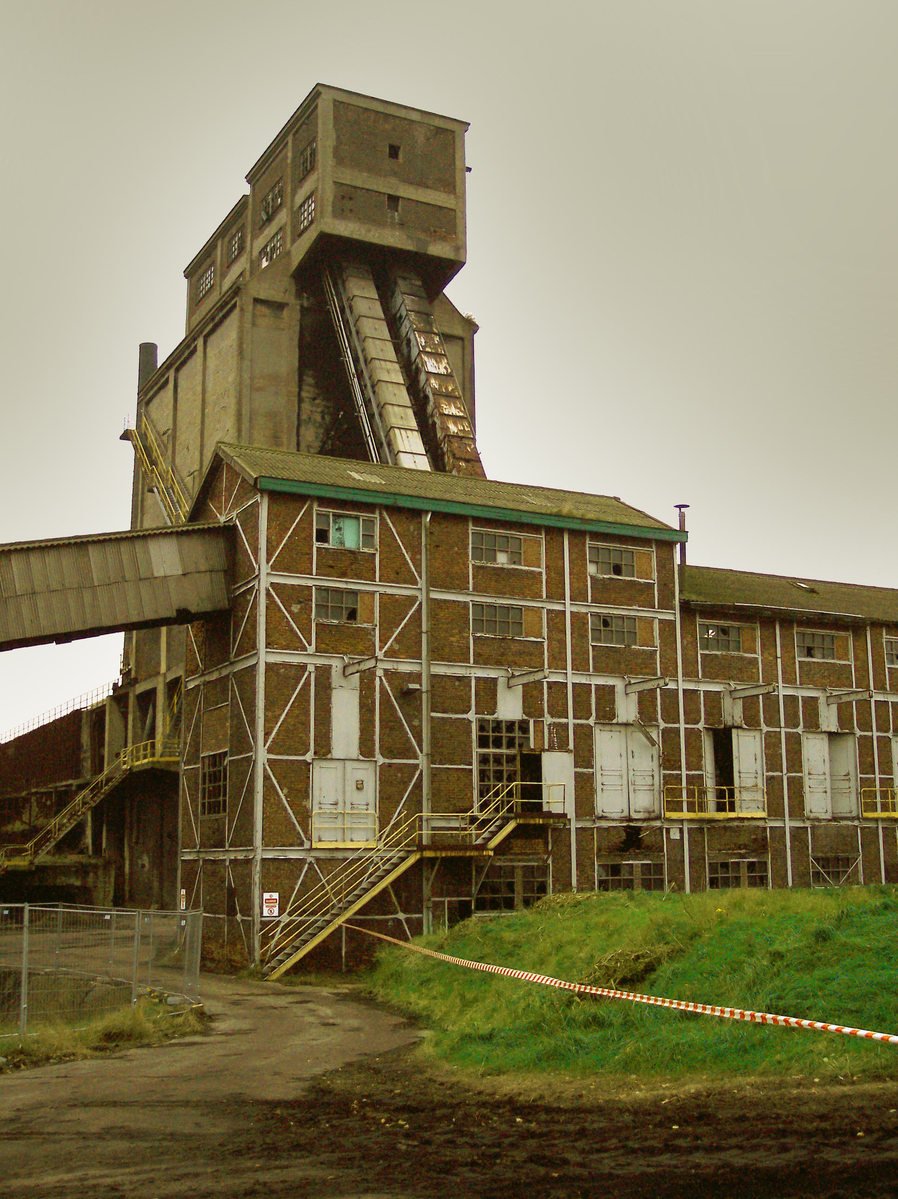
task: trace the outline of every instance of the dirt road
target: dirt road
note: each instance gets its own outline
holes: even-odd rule
[[[598,1083],[567,1083],[547,1096],[519,1083],[472,1082],[450,1072],[424,1068],[409,1050],[418,1034],[396,1017],[339,992],[211,979],[203,992],[214,1021],[212,1035],[111,1057],[0,1076],[0,1193],[6,1199],[165,1199],[179,1195],[199,1199],[426,1199],[583,1199],[608,1195],[628,1199],[785,1199],[796,1196],[885,1198],[898,1195],[898,1085],[834,1087],[750,1083],[716,1090],[631,1085],[613,1092]]]

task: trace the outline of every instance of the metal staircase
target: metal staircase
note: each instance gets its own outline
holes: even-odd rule
[[[106,769],[96,776],[45,826],[27,844],[0,846],[0,875],[11,869],[30,869],[38,859],[48,853],[76,824],[120,783],[127,774],[138,769],[178,766],[180,761],[178,727],[182,689],[180,684],[175,691],[167,712],[164,732],[162,738],[130,745],[121,750]]]
[[[541,799],[535,803],[527,797],[526,784],[512,783],[497,788],[476,810],[465,813],[415,813],[393,822],[374,847],[366,845],[340,863],[335,870],[289,906],[285,914],[262,931],[263,977],[273,981],[281,976],[423,857],[479,856],[490,857],[498,845],[521,823],[553,823],[564,819],[564,788],[560,785],[553,789],[560,793],[560,812],[554,813],[543,810],[542,794],[552,794],[552,788],[541,787]],[[549,807],[557,807],[558,799],[549,798]]]
[[[175,525],[184,523],[189,513],[190,504],[185,490],[163,451],[158,435],[145,415],[141,414],[134,429],[126,429],[122,436],[132,443],[141,471],[158,498],[168,524]]]

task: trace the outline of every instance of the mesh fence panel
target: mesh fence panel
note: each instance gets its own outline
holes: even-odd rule
[[[0,905],[0,1036],[20,1034],[44,1025],[61,1024],[77,1027],[136,1002],[138,997],[154,990],[194,1001],[198,996],[202,913],[88,908],[69,905]]]

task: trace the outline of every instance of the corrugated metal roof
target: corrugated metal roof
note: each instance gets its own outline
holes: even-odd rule
[[[475,478],[259,447],[220,443],[218,454],[262,490],[291,490],[308,494],[352,493],[360,499],[424,509],[465,511],[479,515],[490,509],[498,517],[573,527],[603,526],[638,536],[676,541],[686,539],[677,530],[642,511],[623,503],[619,498]]]
[[[181,622],[192,617],[226,609],[229,603],[228,575],[232,529],[216,524],[200,524],[141,531],[129,531],[38,542],[23,542],[0,546],[0,650],[152,625]]]
[[[751,608],[794,613],[798,616],[818,614],[848,619],[898,624],[898,590],[844,583],[688,565],[684,571],[681,592],[682,602],[730,609]]]

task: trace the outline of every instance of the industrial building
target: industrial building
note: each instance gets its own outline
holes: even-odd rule
[[[456,310],[442,291],[465,261],[465,123],[319,84],[247,173],[249,187],[187,266],[186,337],[161,364],[152,345],[141,346],[130,532],[0,548],[0,644],[5,648],[123,628],[127,632],[123,676],[108,695],[0,744],[0,893],[203,907],[208,951],[279,974],[303,958],[338,965],[369,951],[346,921],[408,936],[482,912],[514,910],[552,891],[793,886],[898,881],[898,591],[686,565],[683,515],[674,527],[618,499],[488,480],[475,439],[474,322]]]

